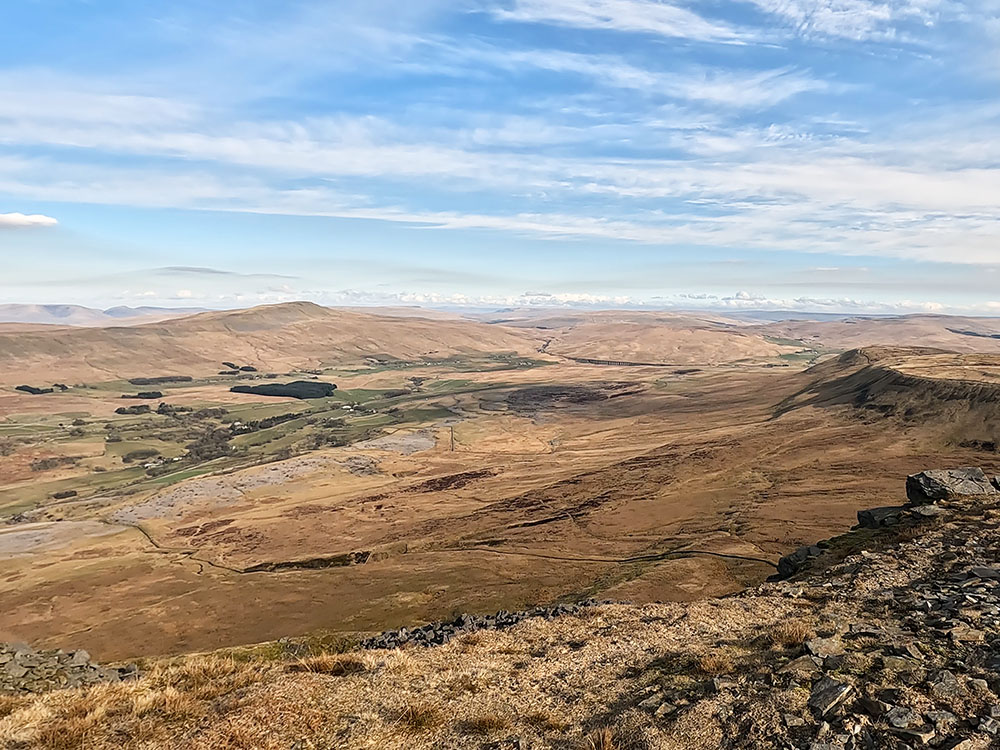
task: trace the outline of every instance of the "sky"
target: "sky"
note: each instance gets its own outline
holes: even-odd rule
[[[6,4],[0,31],[0,302],[231,307],[305,299],[327,304],[406,304],[496,307],[526,305],[1000,314],[1000,0],[243,0],[238,3],[113,0],[22,0]]]

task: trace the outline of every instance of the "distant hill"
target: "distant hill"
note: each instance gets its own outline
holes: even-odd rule
[[[809,346],[835,350],[846,350],[872,346],[931,347],[958,352],[1000,353],[1000,319],[938,315],[906,315],[885,317],[849,317],[837,320],[788,320],[759,325],[745,331],[776,338],[800,341]]]
[[[272,372],[362,362],[368,358],[410,360],[446,358],[457,355],[510,352],[525,355],[535,354],[540,343],[532,334],[470,321],[431,320],[417,317],[397,317],[325,308],[307,301],[232,311],[208,312],[160,322],[131,325],[116,319],[114,326],[0,330],[0,383],[12,385],[16,382],[85,382],[142,376],[186,375],[199,376],[215,374],[226,360]]]
[[[602,311],[521,309],[501,311],[478,317],[488,323],[521,329],[535,329],[546,341],[546,353],[579,360],[680,365],[707,365],[728,363],[740,360],[764,360],[799,351],[800,347],[783,345],[768,340],[765,334],[744,323],[713,312],[683,313],[663,311],[610,310]]]
[[[169,318],[185,316],[207,311],[207,309],[195,307],[175,308],[144,306],[134,307],[118,306],[103,310],[103,315],[118,319],[148,318],[153,317]]]
[[[130,307],[120,306],[103,310],[76,305],[50,304],[0,304],[0,323],[40,324],[83,327],[118,325],[123,323],[150,322],[189,315],[204,311],[203,308]]]

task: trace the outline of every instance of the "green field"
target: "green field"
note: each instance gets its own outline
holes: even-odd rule
[[[457,416],[440,401],[444,397],[509,388],[509,384],[481,383],[469,379],[429,376],[418,379],[402,378],[394,388],[345,388],[326,398],[297,402],[267,400],[243,404],[224,404],[208,400],[188,405],[189,411],[166,414],[156,413],[159,400],[121,400],[121,406],[150,405],[150,414],[97,417],[81,411],[13,416],[0,423],[0,447],[37,456],[77,456],[76,463],[38,469],[27,479],[0,488],[0,517],[51,503],[52,494],[73,490],[79,494],[73,501],[155,489],[199,475],[232,470],[305,453],[328,446],[342,446],[373,438],[402,427],[425,427]],[[205,385],[233,382],[236,378],[217,377],[139,387],[120,380],[71,387],[65,394],[118,405],[115,395],[153,389],[164,393],[164,400]],[[476,358],[455,357],[432,363],[456,372],[509,370],[543,366],[550,363],[500,354]],[[431,362],[399,362],[350,369],[324,370],[324,378],[428,367]],[[124,463],[121,458],[137,451],[156,451],[156,455],[136,457],[133,463]],[[267,427],[256,423],[287,415],[295,417]],[[57,409],[60,392],[46,396]],[[262,374],[240,378],[269,380]],[[198,414],[201,409],[225,410]]]

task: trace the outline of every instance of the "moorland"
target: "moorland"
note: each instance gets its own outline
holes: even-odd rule
[[[711,314],[518,310],[464,316],[414,310],[343,310],[293,303],[122,325],[81,327],[12,323],[0,326],[0,641],[26,641],[41,647],[81,646],[105,660],[185,653],[300,636],[339,638],[452,617],[458,612],[490,612],[590,598],[642,602],[701,600],[742,590],[772,575],[779,556],[842,530],[881,493],[896,492],[905,475],[933,465],[977,465],[998,470],[994,382],[1000,370],[1000,321],[932,316],[760,322]],[[313,385],[305,393],[282,391],[290,383]]]

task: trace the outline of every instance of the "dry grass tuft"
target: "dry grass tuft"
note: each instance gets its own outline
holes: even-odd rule
[[[467,734],[488,735],[505,729],[511,724],[507,718],[494,714],[482,714],[462,723],[461,729]]]
[[[266,680],[271,671],[270,667],[253,663],[243,663],[231,657],[225,656],[202,656],[152,670],[148,677],[149,687],[161,689],[173,688],[197,700],[211,700],[215,698]]]
[[[537,710],[525,715],[524,720],[529,724],[541,731],[564,732],[569,728],[570,723],[544,710]]]
[[[717,676],[731,673],[735,667],[732,657],[727,653],[723,651],[717,651],[701,655],[697,661],[697,670],[703,674],[710,676]]]
[[[925,535],[927,531],[927,525],[921,525],[905,526],[894,529],[894,536],[896,540],[901,543],[905,543],[913,541]]]
[[[365,673],[369,670],[367,664],[362,656],[354,654],[321,654],[321,655],[306,657],[287,666],[287,670],[291,672],[303,672],[324,674],[338,677]]]
[[[407,705],[399,715],[399,720],[409,731],[416,732],[426,731],[440,726],[443,722],[443,714],[437,706],[426,702]]]
[[[616,740],[614,732],[609,728],[605,727],[591,732],[584,740],[580,750],[620,750]]]
[[[851,674],[861,676],[869,674],[874,670],[875,664],[875,657],[860,653],[848,653],[844,659],[840,671],[847,674]]]
[[[0,694],[0,719],[10,715],[19,708],[27,703],[25,700],[17,696],[13,695]]]
[[[477,631],[462,636],[456,640],[456,648],[463,653],[471,650],[480,645],[484,642],[485,638],[484,633]]]
[[[808,640],[815,637],[815,631],[808,622],[801,620],[786,620],[772,627],[765,636],[767,641],[772,645],[786,648],[802,646]]]
[[[476,693],[483,689],[484,685],[478,676],[469,672],[463,672],[448,682],[447,686],[452,695],[460,695],[464,693]]]

